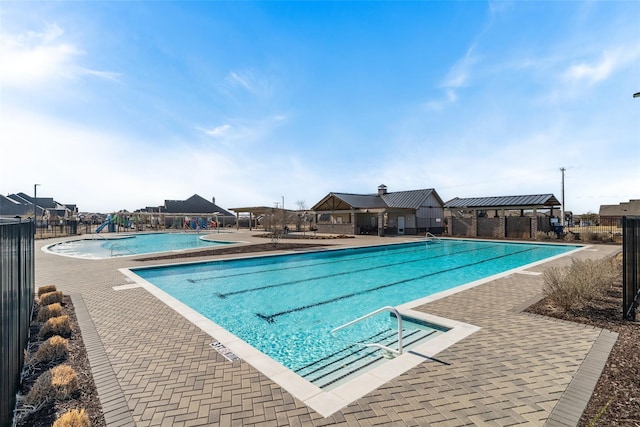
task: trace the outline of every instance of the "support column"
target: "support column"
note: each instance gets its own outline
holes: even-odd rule
[[[471,223],[471,228],[470,232],[471,236],[469,237],[477,237],[478,235],[478,216],[477,218],[478,212],[474,209],[472,214]]]

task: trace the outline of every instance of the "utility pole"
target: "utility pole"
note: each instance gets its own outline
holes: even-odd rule
[[[562,167],[560,169],[562,176],[561,198],[562,199],[561,204],[561,226],[563,226],[564,228],[565,222],[565,174],[566,168]]]

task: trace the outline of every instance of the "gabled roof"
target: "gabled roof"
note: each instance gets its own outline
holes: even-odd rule
[[[47,197],[36,197],[36,205],[44,209],[53,209],[57,208],[57,204],[53,198]],[[33,203],[33,197],[30,196],[22,192],[18,193],[9,195],[8,197],[20,202],[25,203]]]
[[[213,203],[196,194],[185,200],[165,200],[164,206],[160,211],[164,213],[193,213],[210,214],[217,213],[226,216],[234,216],[233,214]]]
[[[433,188],[420,190],[403,191],[381,194],[362,194],[340,193],[330,193],[310,209],[316,211],[330,211],[356,209],[383,209],[387,208],[408,209],[418,209],[429,196],[434,195],[442,206],[442,201]]]
[[[422,189],[420,190],[402,191],[383,194],[380,196],[389,207],[400,208],[411,208],[416,209],[423,205],[423,202],[433,194],[440,204],[443,205],[443,202],[434,189]]]
[[[0,195],[0,216],[9,216],[24,215],[30,212],[33,216],[33,206],[25,203],[21,203],[13,199],[6,196]]]
[[[489,197],[463,198],[455,198],[445,203],[445,208],[465,209],[482,208],[490,209],[495,208],[548,208],[560,206],[560,203],[553,194],[542,194],[540,195],[499,196]]]

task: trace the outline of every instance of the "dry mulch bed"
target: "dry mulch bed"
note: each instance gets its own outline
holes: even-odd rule
[[[614,286],[605,290],[582,309],[569,313],[562,312],[551,306],[546,298],[530,307],[525,311],[610,330],[618,333],[618,338],[611,352],[590,400],[579,422],[579,426],[627,426],[640,427],[640,322],[627,321],[622,318],[622,280]]]
[[[68,315],[70,319],[71,335],[67,337],[69,350],[67,360],[52,362],[44,366],[40,365],[23,378],[20,393],[26,395],[40,374],[55,366],[62,364],[68,365],[75,370],[79,381],[79,390],[68,400],[51,402],[17,422],[16,426],[50,426],[63,414],[72,409],[84,409],[89,417],[92,427],[105,427],[106,425],[102,412],[101,404],[99,400],[81,333],[70,297],[65,295],[62,304],[62,315]],[[38,336],[41,324],[35,321],[30,325],[29,355],[34,355],[38,348],[46,339],[41,340]]]

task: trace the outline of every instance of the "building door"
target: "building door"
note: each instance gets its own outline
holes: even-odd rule
[[[403,216],[399,216],[397,219],[397,223],[398,227],[397,231],[398,235],[404,235],[405,227],[405,217]]]

